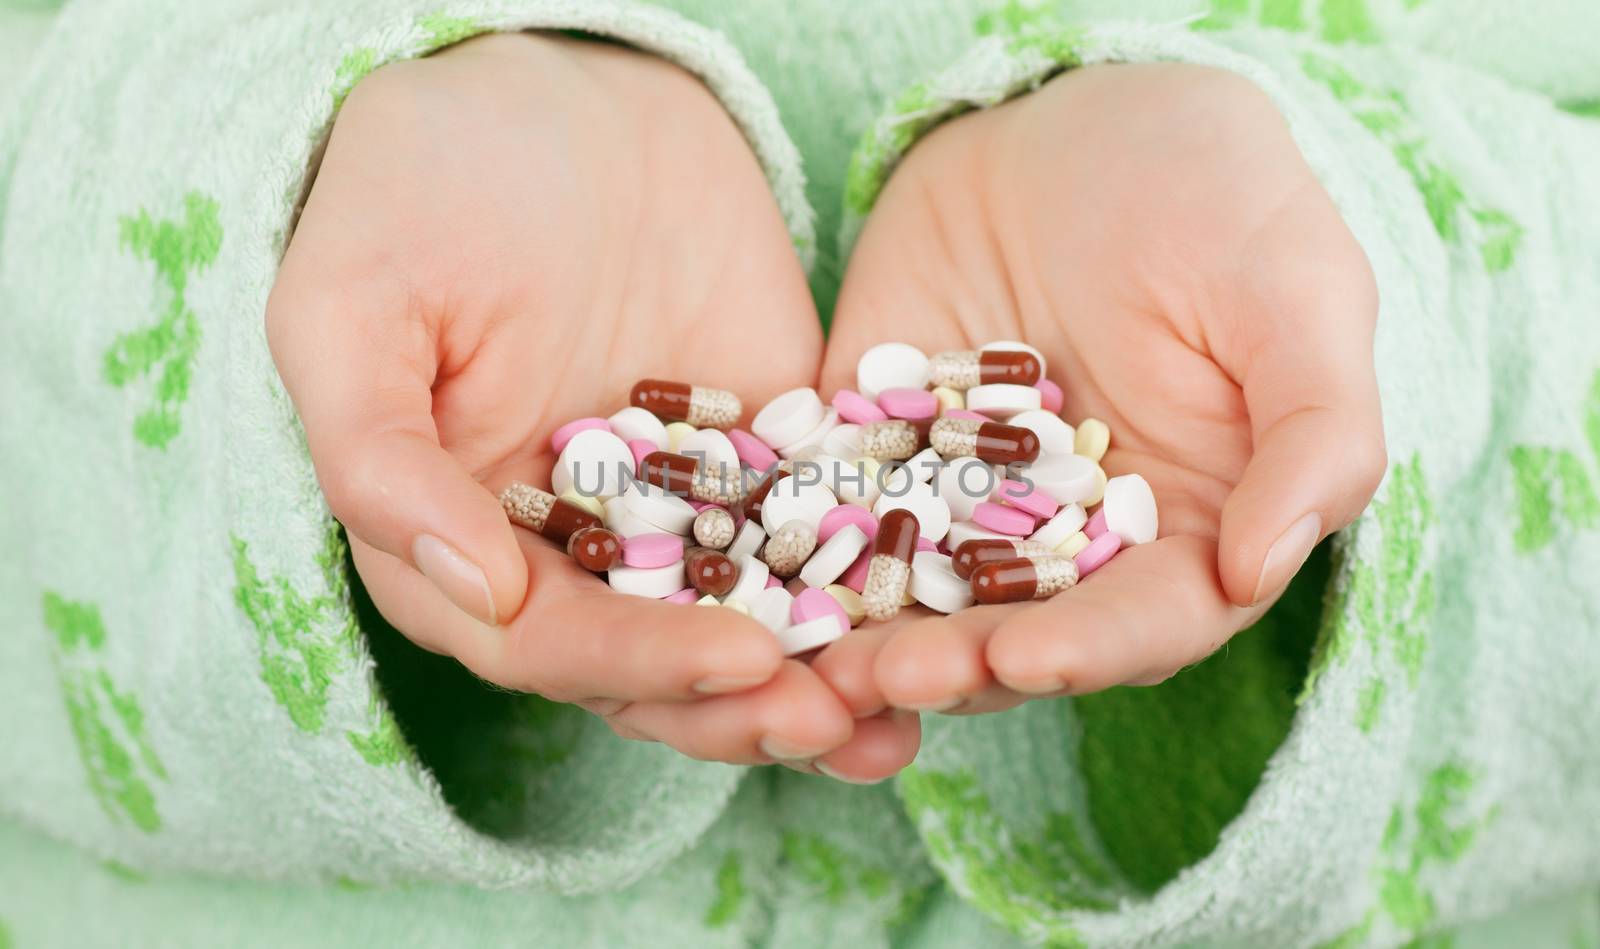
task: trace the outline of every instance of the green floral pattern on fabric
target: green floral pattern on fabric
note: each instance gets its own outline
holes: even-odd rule
[[[1544,548],[1557,537],[1559,519],[1575,530],[1593,530],[1600,526],[1600,492],[1596,486],[1600,471],[1600,371],[1594,375],[1582,412],[1583,427],[1593,464],[1587,464],[1575,451],[1544,446],[1516,445],[1508,449],[1518,525],[1513,536],[1516,548],[1523,553],[1532,553]]]
[[[335,83],[330,93],[334,110],[340,109],[354,86],[376,69],[379,63],[377,49],[370,47],[362,47],[351,51],[342,58],[335,70]]]
[[[43,624],[54,634],[53,656],[73,736],[88,777],[90,789],[104,811],[115,821],[126,821],[145,833],[158,831],[162,825],[152,784],[168,779],[166,771],[147,734],[143,709],[134,693],[119,688],[101,660],[107,634],[99,609],[92,604],[69,600],[49,590],[42,595]]]
[[[742,862],[738,852],[729,850],[719,865],[715,880],[715,898],[704,918],[704,924],[711,928],[720,928],[732,922],[737,916],[744,902],[746,894],[742,878]]]
[[[145,210],[119,219],[119,240],[124,250],[155,265],[158,293],[163,296],[155,324],[140,330],[120,334],[103,356],[102,375],[111,386],[122,389],[135,381],[155,374],[154,405],[137,413],[132,430],[138,442],[163,450],[181,431],[180,409],[188,397],[201,337],[200,322],[185,297],[190,278],[213,265],[221,249],[222,233],[217,202],[196,190],[185,195],[183,214],[179,219],[157,219]]]
[[[335,68],[334,80],[329,91],[334,111],[338,110],[356,85],[379,67],[400,57],[397,53],[384,55],[375,47],[363,46],[351,50],[345,54]],[[429,53],[487,31],[477,18],[452,16],[436,12],[420,16],[415,23],[415,29],[420,32],[422,45],[419,54]]]
[[[1505,211],[1476,204],[1468,195],[1455,173],[1436,156],[1399,89],[1371,87],[1361,82],[1342,65],[1316,52],[1303,53],[1300,64],[1307,76],[1325,86],[1340,103],[1389,150],[1417,188],[1436,233],[1445,243],[1475,246],[1483,266],[1491,273],[1504,272],[1514,264],[1523,236],[1523,227]]]
[[[1370,44],[1380,41],[1380,35],[1365,0],[1308,0],[1313,6],[1308,14],[1307,0],[1259,0],[1259,7],[1254,9],[1251,0],[1211,0],[1207,14],[1194,22],[1193,28],[1199,30],[1226,30],[1256,22],[1263,26],[1294,32],[1315,31],[1322,40],[1331,44],[1357,43]]]

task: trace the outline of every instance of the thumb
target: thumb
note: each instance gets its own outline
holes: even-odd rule
[[[1219,572],[1227,595],[1236,606],[1250,606],[1277,596],[1320,541],[1353,521],[1372,498],[1387,466],[1372,346],[1378,300],[1367,262],[1352,237],[1348,245],[1357,256],[1342,270],[1328,259],[1302,255],[1304,271],[1292,264],[1277,269],[1272,283],[1286,292],[1260,294],[1244,302],[1246,330],[1239,349],[1244,356],[1228,369],[1241,383],[1254,437],[1252,455],[1241,479],[1223,505],[1219,543]],[[1345,278],[1360,277],[1330,288],[1329,273]]]
[[[491,626],[514,615],[525,596],[528,580],[526,562],[498,500],[440,445],[432,414],[431,388],[437,365],[431,336],[408,318],[406,301],[351,301],[349,291],[312,292],[296,283],[289,260],[267,306],[268,336],[276,364],[304,425],[314,466],[333,514],[354,538],[421,571],[457,608]]]

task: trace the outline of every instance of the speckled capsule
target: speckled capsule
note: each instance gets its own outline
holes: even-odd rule
[[[761,558],[768,566],[771,574],[783,579],[789,579],[797,575],[817,546],[817,535],[815,529],[802,520],[791,520],[770,535],[761,552]]]
[[[658,451],[647,454],[640,462],[638,476],[645,481],[678,496],[684,496],[703,502],[723,505],[738,504],[743,498],[743,479],[738,471],[705,470],[696,458],[670,452]]]
[[[697,515],[693,524],[692,533],[697,543],[705,547],[722,551],[731,543],[736,534],[736,526],[733,516],[726,510],[720,507],[708,507]]]
[[[622,540],[616,533],[602,527],[586,527],[573,532],[566,543],[567,553],[583,568],[595,573],[603,573],[622,562]]]
[[[1035,541],[1020,539],[975,538],[959,544],[951,553],[951,567],[956,576],[964,580],[969,579],[976,568],[984,563],[1030,556],[1048,556],[1054,554],[1051,549]]]
[[[603,527],[601,520],[585,509],[561,499],[550,493],[519,481],[513,481],[500,494],[501,504],[511,522],[536,532],[564,546],[574,533],[585,528]]]
[[[929,433],[929,444],[945,459],[970,456],[992,465],[1007,465],[1032,462],[1037,459],[1040,448],[1038,436],[1031,429],[975,419],[944,417],[934,422]]]
[[[701,595],[724,596],[731,590],[738,578],[738,567],[721,551],[696,546],[685,555],[684,564],[687,581]]]
[[[1058,556],[1026,557],[990,562],[978,566],[971,575],[970,580],[974,596],[978,603],[988,605],[1048,598],[1073,586],[1078,580],[1078,568],[1072,559]]]
[[[934,355],[929,362],[929,385],[963,391],[980,385],[999,384],[1033,385],[1039,381],[1042,375],[1038,360],[1028,351],[988,350],[984,351],[946,351]]]
[[[906,460],[914,456],[923,446],[930,430],[928,421],[919,422],[895,419],[867,424],[860,429],[859,438],[862,454],[879,461]]]
[[[742,404],[736,395],[725,390],[691,385],[672,381],[645,379],[636,383],[630,394],[630,404],[647,410],[666,421],[682,421],[696,428],[713,428],[725,430],[736,424],[742,412]]]
[[[894,618],[904,602],[909,585],[912,559],[916,551],[920,527],[916,517],[909,510],[895,509],[886,513],[880,521],[861,594],[868,618],[882,621]]]

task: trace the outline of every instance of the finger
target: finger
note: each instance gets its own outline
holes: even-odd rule
[[[589,700],[679,702],[754,687],[770,680],[783,662],[776,640],[760,625],[733,610],[691,607],[618,594],[540,538],[520,530],[531,590],[525,608],[509,625],[492,628],[450,608],[443,595],[396,559],[376,551],[358,555],[358,567],[384,617],[419,645],[455,657],[475,674],[496,685],[568,702]]]
[[[420,571],[460,609],[490,626],[514,615],[526,591],[526,569],[499,501],[440,445],[432,415],[432,386],[438,361],[430,331],[412,309],[403,288],[343,280],[293,246],[268,303],[267,326],[275,362],[304,425],[313,463],[333,514],[358,539]]]
[[[895,775],[914,760],[920,745],[921,731],[920,715],[897,711],[857,720],[850,740],[837,750],[815,760],[814,765],[819,772],[840,781],[855,784],[875,784]]]
[[[855,718],[864,718],[883,711],[887,704],[873,671],[874,662],[883,645],[891,638],[897,625],[873,622],[852,629],[844,636],[825,647],[810,663],[811,667],[845,704]]]
[[[682,704],[634,702],[606,720],[619,730],[640,734],[665,743],[694,759],[742,764],[809,761],[843,746],[852,737],[853,721],[846,707],[805,664],[789,659],[768,683],[744,692]],[[719,612],[707,607],[704,612]]]
[[[1176,535],[1132,547],[1067,592],[1016,613],[992,634],[985,655],[996,680],[1009,688],[1032,695],[1093,692],[1120,684],[1157,682],[1212,653],[1235,632],[1247,625],[1265,608],[1242,609],[1229,603],[1216,576],[1216,542],[1192,535]]]
[[[1231,375],[1240,380],[1252,428],[1253,452],[1244,475],[1222,508],[1219,569],[1230,601],[1241,606],[1259,603],[1280,593],[1320,539],[1350,523],[1370,501],[1387,465],[1372,346],[1378,300],[1367,261],[1320,189],[1312,189],[1296,197],[1281,218],[1287,223],[1270,231],[1263,241],[1273,251],[1249,272],[1258,276],[1243,281],[1241,308],[1245,330],[1238,352],[1224,355]],[[1308,219],[1329,221],[1323,233],[1300,224]],[[1326,273],[1355,276],[1330,286]]]
[[[900,627],[878,653],[873,673],[887,702],[896,708],[936,712],[951,710],[994,684],[985,655],[986,643],[1002,619],[1017,611],[1015,606],[977,607],[946,616],[934,616]]]

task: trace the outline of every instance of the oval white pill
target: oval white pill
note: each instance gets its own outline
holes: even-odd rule
[[[839,423],[839,417],[836,409],[830,407],[825,410],[822,420],[809,432],[797,442],[779,449],[778,453],[781,457],[788,458],[804,457],[819,450],[826,438]]]
[[[886,489],[873,508],[873,513],[880,519],[891,510],[905,509],[910,511],[916,516],[922,537],[935,543],[943,539],[949,531],[951,524],[951,515],[949,507],[941,497],[936,496],[931,485],[917,483],[909,486],[898,496],[894,496]]]
[[[603,520],[606,527],[624,539],[644,534],[659,533],[669,533],[637,516],[627,506],[622,497],[607,499],[603,507],[604,513]]]
[[[551,475],[553,493],[559,495],[571,491],[604,499],[619,495],[626,484],[632,483],[635,463],[632,452],[621,438],[609,431],[591,429],[580,432],[570,440],[560,454]]]
[[[737,475],[740,468],[740,462],[736,448],[725,433],[713,428],[702,428],[684,437],[676,449],[676,453],[697,459],[704,471]]]
[[[910,580],[910,592],[917,601],[930,608],[942,613],[953,613],[972,605],[975,600],[969,582],[962,580],[954,573],[949,556],[929,551],[919,551],[914,555]]]
[[[980,352],[996,350],[1003,351],[1024,351],[1033,355],[1038,362],[1041,378],[1047,378],[1047,362],[1043,354],[1036,348],[1024,342],[1011,340],[1001,340],[984,344],[980,348]]]
[[[776,482],[762,502],[761,515],[764,524],[784,525],[794,520],[800,520],[815,531],[824,513],[838,505],[837,498],[826,485],[814,482],[818,471],[811,468],[809,477],[801,477],[799,473]]]
[[[1027,428],[1035,433],[1039,438],[1041,454],[1072,454],[1075,449],[1075,431],[1073,427],[1055,414],[1041,408],[1036,410],[1028,410],[1011,417],[1006,424]]]
[[[989,530],[969,520],[964,520],[952,523],[946,539],[948,548],[953,550],[968,540],[977,539],[997,539],[1013,541],[1017,538]]]
[[[875,459],[865,458],[856,458],[847,463],[848,467],[838,480],[836,495],[841,502],[869,508],[875,503],[881,493],[881,486],[878,481],[880,465]]]
[[[977,505],[987,500],[1002,480],[992,466],[975,457],[963,456],[952,459],[941,468],[932,482],[938,494],[946,503],[954,521],[970,520]]]
[[[1117,535],[1125,545],[1134,545],[1154,540],[1158,530],[1158,514],[1153,492],[1145,479],[1136,473],[1112,477],[1106,482],[1102,509],[1108,531]]]
[[[770,572],[766,564],[753,556],[744,556],[734,560],[739,570],[739,574],[733,586],[725,596],[724,601],[737,601],[749,606],[763,589],[767,589],[767,582]]]
[[[608,419],[612,432],[625,441],[644,440],[652,442],[660,450],[667,449],[668,437],[665,424],[652,413],[645,409],[635,406],[629,406],[612,415]]]
[[[691,531],[698,512],[688,502],[658,486],[636,481],[629,484],[624,492],[618,499],[632,515],[664,532],[687,536]]]
[[[799,577],[808,587],[822,587],[832,583],[846,571],[867,546],[868,538],[860,528],[853,524],[847,524],[840,528],[812,554],[800,571]]]
[[[768,536],[761,525],[755,521],[746,519],[742,524],[725,553],[732,560],[737,564],[744,558],[753,558]]]
[[[681,560],[667,566],[654,568],[640,568],[619,566],[607,571],[607,580],[611,587],[620,593],[659,599],[675,594],[687,586],[684,569],[684,564]]]
[[[776,634],[791,625],[791,612],[794,596],[782,587],[768,587],[756,594],[748,604],[751,617]]]
[[[966,406],[968,410],[1004,420],[1026,411],[1042,409],[1042,395],[1036,387],[1011,384],[978,385],[966,391]]]
[[[857,374],[857,390],[869,400],[876,400],[882,391],[894,388],[922,389],[926,385],[929,371],[929,359],[922,351],[906,343],[893,342],[880,344],[867,350],[858,361]]]
[[[842,637],[847,630],[846,624],[840,622],[836,616],[825,616],[795,624],[774,633],[785,656],[794,656],[828,644]]]
[[[1038,542],[1049,548],[1054,549],[1064,542],[1073,534],[1082,529],[1087,520],[1086,512],[1080,504],[1072,503],[1064,506],[1046,523],[1030,535],[1028,539]]]
[[[770,447],[776,450],[800,441],[816,428],[825,416],[825,406],[815,390],[807,387],[790,390],[774,398],[756,414],[751,423],[751,431]]]
[[[1080,454],[1046,456],[1021,472],[1025,478],[1060,504],[1082,503],[1099,490],[1099,467],[1092,461]]]
[[[841,458],[854,458],[860,455],[862,449],[859,435],[861,426],[854,423],[843,423],[835,426],[824,438],[820,446],[822,452]]]

